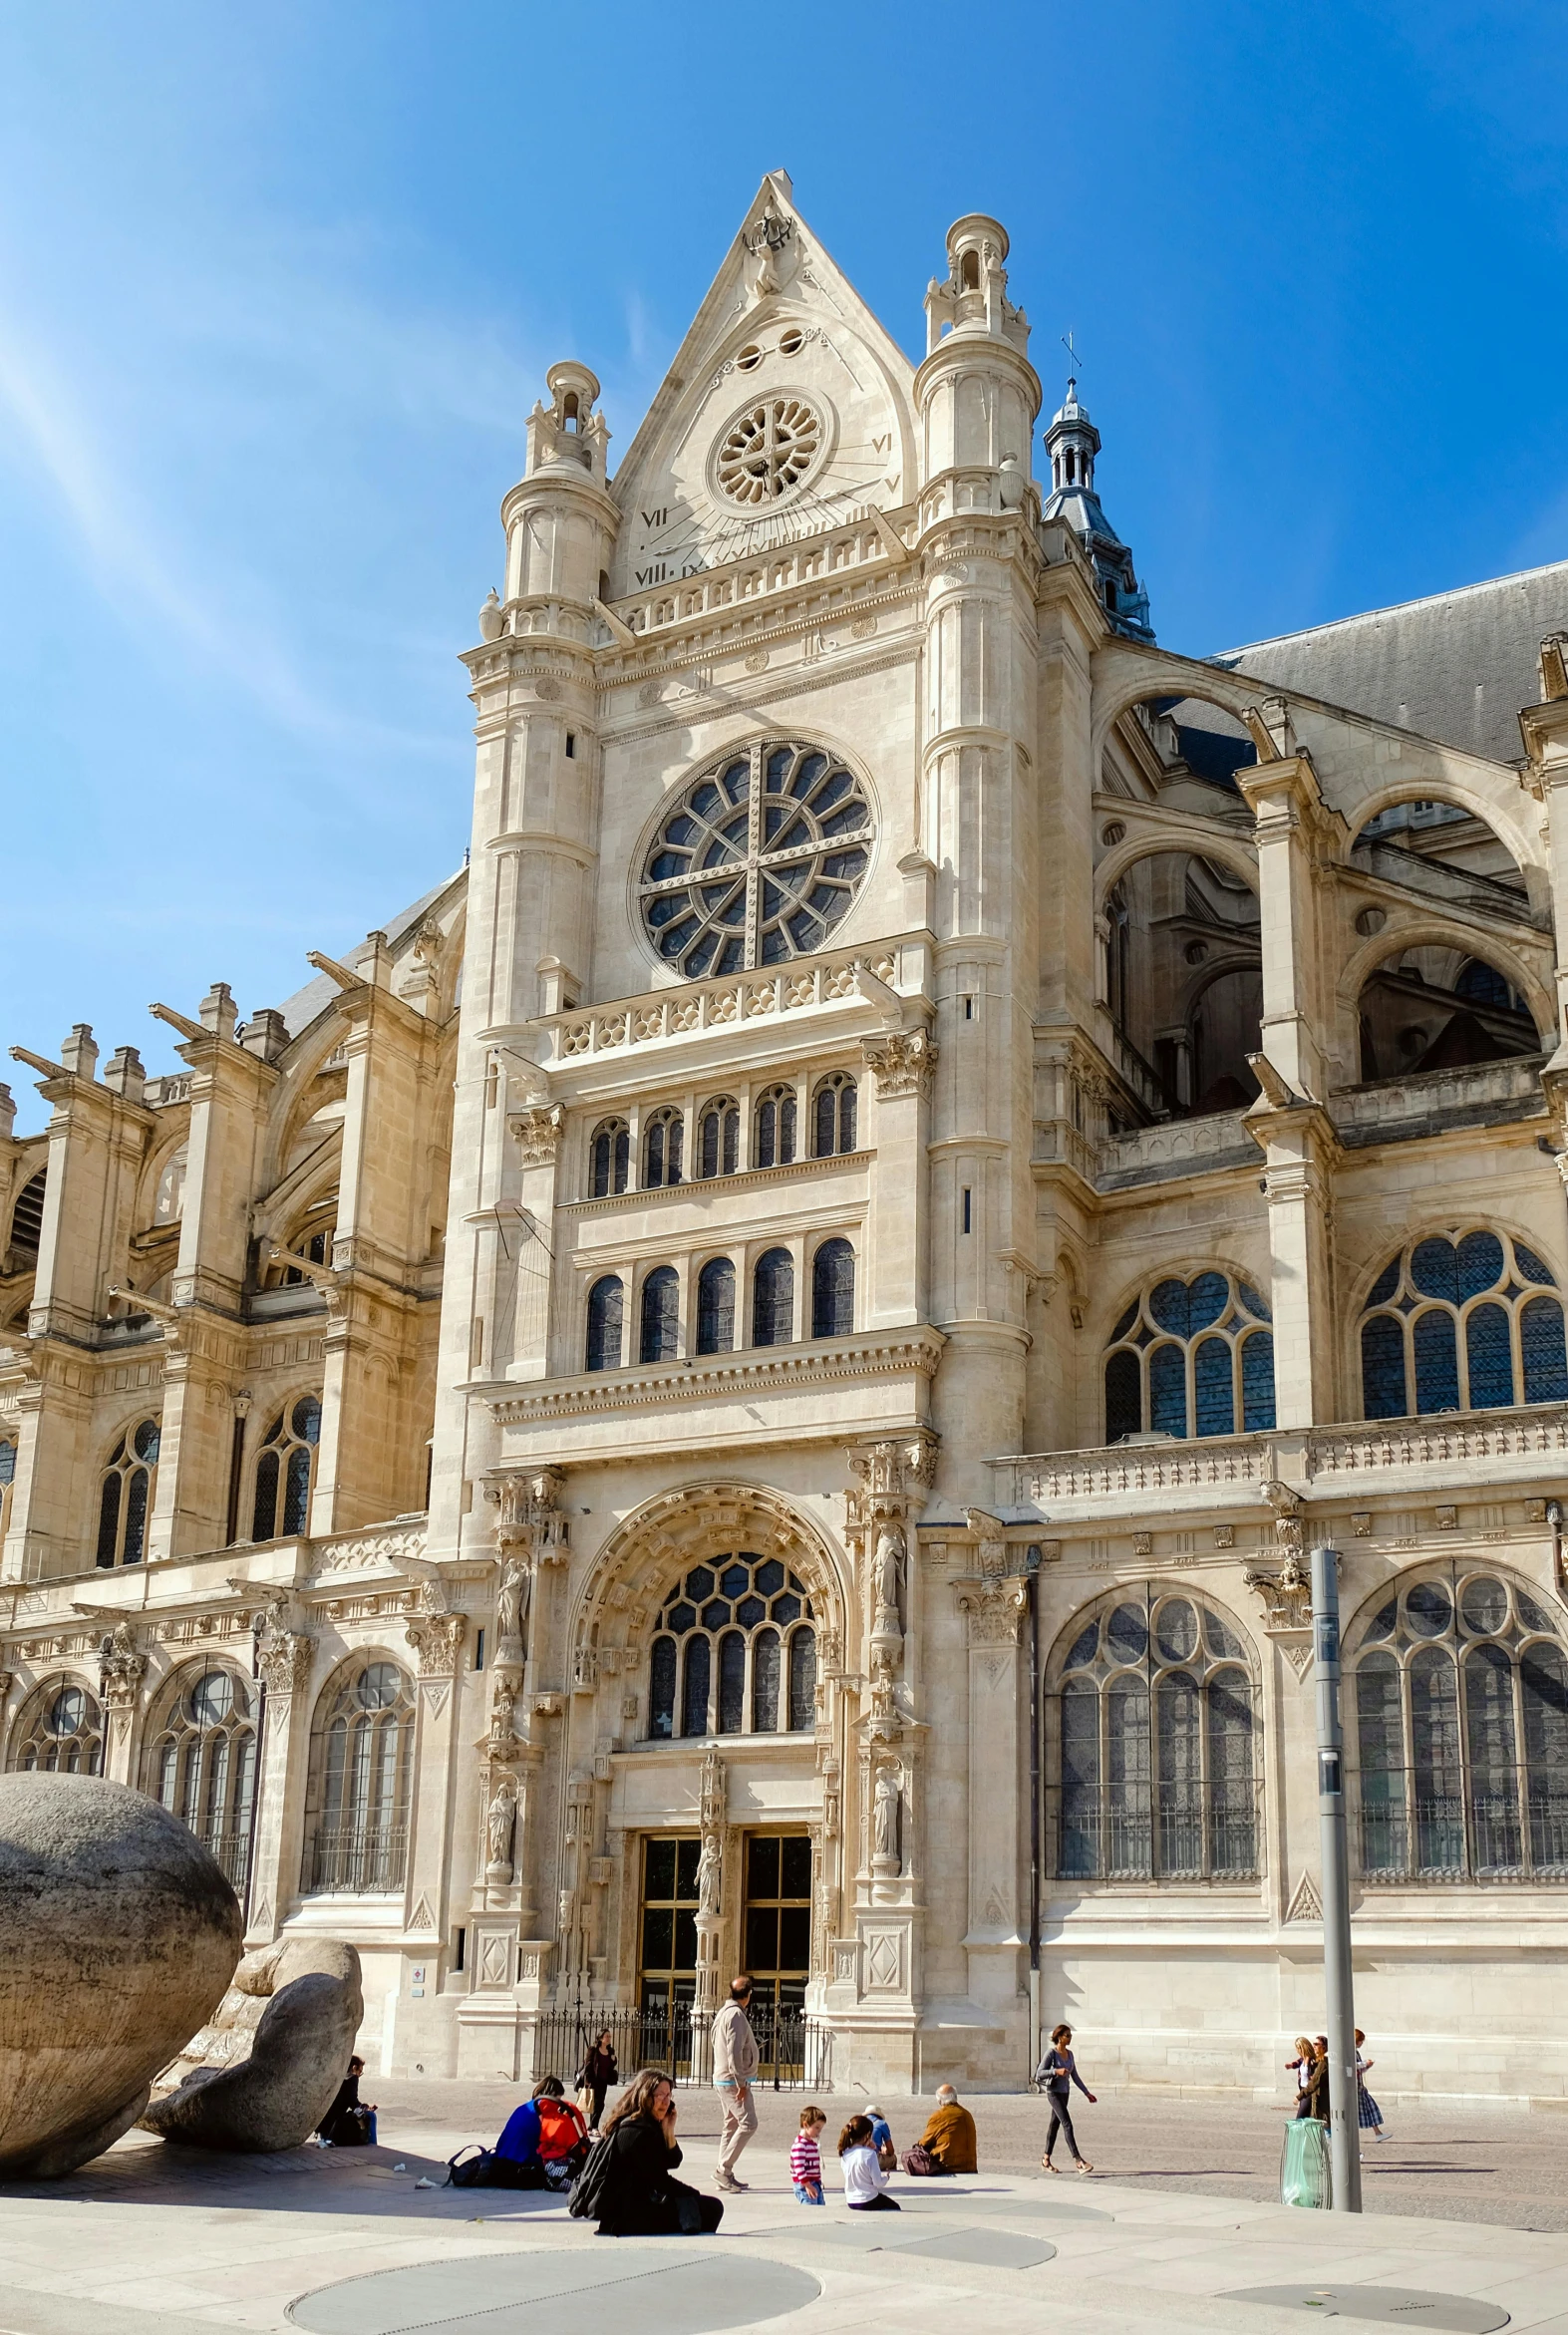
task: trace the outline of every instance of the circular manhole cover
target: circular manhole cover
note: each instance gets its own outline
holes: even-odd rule
[[[1490,2335],[1508,2324],[1509,2313],[1495,2304],[1479,2299],[1391,2286],[1345,2285],[1284,2285],[1231,2290],[1222,2298],[1298,2309],[1322,2317],[1341,2316],[1394,2325],[1431,2328],[1445,2331],[1445,2335]]]
[[[709,2331],[744,2327],[803,2309],[820,2299],[819,2281],[791,2265],[727,2252],[689,2251],[683,2239],[637,2243],[607,2239],[549,2249],[431,2262],[355,2277],[302,2296],[289,2307],[288,2319],[311,2335],[437,2335],[483,2326],[485,2335],[541,2335],[568,2327],[573,2335],[625,2335],[629,2325],[656,2326],[660,2335],[709,2335]]]

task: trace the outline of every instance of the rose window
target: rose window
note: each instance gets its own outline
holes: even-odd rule
[[[804,743],[759,745],[732,757],[697,781],[663,822],[649,854],[639,892],[644,924],[659,954],[688,979],[777,963],[823,947],[855,897],[868,863],[872,817],[860,783],[838,758]]]
[[[768,505],[784,496],[806,476],[822,445],[821,419],[806,401],[794,395],[782,395],[764,399],[738,416],[721,441],[716,458],[716,477],[721,491],[733,501],[746,506]]]

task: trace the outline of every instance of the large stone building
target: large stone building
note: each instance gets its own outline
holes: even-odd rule
[[[1568,2099],[1568,1619],[1556,1504],[1568,1473],[1566,1051],[1555,923],[1568,912],[1568,565],[1194,662],[1156,647],[1147,595],[1096,493],[1098,436],[1071,386],[1033,473],[1043,397],[993,219],[954,226],[914,367],[802,223],[779,174],[768,179],[614,479],[593,374],[555,365],[502,512],[505,568],[467,654],[478,742],[470,863],[284,1003],[239,1022],[227,987],[165,1007],[185,1068],[159,1080],[80,1026],[51,1054],[15,1048],[52,1108],[46,1135],[0,1141],[0,1632],[6,1764],[99,1767],[164,1798],[228,1860],[257,1942],[303,1926],[351,1936],[366,1961],[370,2049],[388,2070],[511,2074],[568,2048],[560,2010],[647,2007],[642,2048],[686,2048],[659,2024],[744,1963],[849,2085],[1019,2084],[1038,2015],[1070,2017],[1099,2078],[1274,2088],[1286,2038],[1322,2022],[1306,1546],[1337,1543],[1346,1621],[1360,2018],[1376,2034],[1381,2088]]]

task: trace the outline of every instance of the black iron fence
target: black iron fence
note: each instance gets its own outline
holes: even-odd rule
[[[539,2013],[534,2030],[534,2078],[557,2074],[570,2090],[590,2048],[607,2031],[624,2083],[643,2067],[656,2067],[668,2073],[679,2087],[706,2086],[712,2082],[712,2014],[695,2013],[689,2001],[643,2008],[578,2006],[552,2006]],[[832,2089],[832,2029],[822,2020],[794,2009],[754,2004],[747,2013],[761,2053],[757,2085],[773,2091]]]
[[[406,1825],[341,1825],[318,1827],[308,1841],[305,1863],[307,1891],[392,1892],[404,1887],[408,1837]]]
[[[1104,1786],[1071,1785],[1056,1791],[1057,1877],[1099,1880],[1176,1879],[1251,1879],[1258,1874],[1259,1832],[1255,1785],[1249,1781],[1161,1784],[1139,1780]]]
[[[1568,1879],[1568,1794],[1540,1773],[1493,1769],[1485,1782],[1471,1781],[1466,1789],[1436,1787],[1430,1774],[1390,1771],[1363,1774],[1358,1781],[1355,1822],[1361,1877],[1365,1883],[1386,1885],[1409,1881]]]

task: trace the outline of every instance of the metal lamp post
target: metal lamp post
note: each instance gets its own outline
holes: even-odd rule
[[[1330,2072],[1330,2141],[1334,2210],[1360,2213],[1362,2205],[1347,1826],[1340,1702],[1340,1624],[1336,1550],[1324,1544],[1310,1551],[1315,1664],[1326,2009]]]

